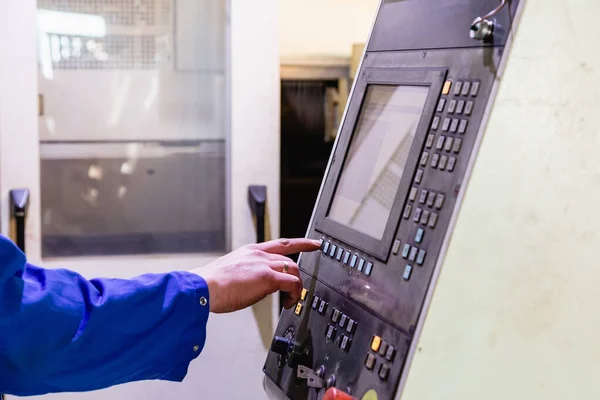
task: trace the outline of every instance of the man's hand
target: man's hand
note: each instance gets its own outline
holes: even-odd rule
[[[268,295],[277,291],[285,292],[289,295],[284,304],[284,308],[290,308],[299,300],[302,288],[302,284],[297,264],[285,255],[318,250],[320,246],[320,241],[305,239],[280,239],[278,240],[245,246],[194,272],[203,277],[208,285],[210,300],[210,311],[216,313],[223,313],[236,311],[251,306]]]

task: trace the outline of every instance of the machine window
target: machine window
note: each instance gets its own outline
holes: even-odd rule
[[[422,86],[370,85],[367,89],[362,109],[359,115],[352,141],[344,164],[328,215],[330,219],[349,228],[378,240],[382,239],[416,131],[429,91],[429,87]]]

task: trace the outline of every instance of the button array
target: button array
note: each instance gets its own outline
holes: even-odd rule
[[[338,309],[334,308],[331,315],[331,321],[327,326],[325,335],[328,340],[334,341],[338,328],[341,335],[338,341],[335,341],[342,351],[348,352],[352,343],[352,336],[356,331],[358,324],[356,320],[348,316]]]
[[[377,371],[379,378],[384,381],[388,379],[391,369],[391,365],[394,361],[396,353],[396,348],[383,340],[380,336],[374,335],[370,345],[370,351],[367,355],[365,361],[365,368],[370,371],[375,371],[378,358],[381,358],[379,369]]]
[[[370,276],[373,270],[374,264],[356,254],[354,254],[349,250],[347,250],[323,238],[321,240],[322,245],[321,247],[323,254],[339,262],[345,266],[349,266],[351,268],[356,268],[360,272],[364,273],[366,276]]]

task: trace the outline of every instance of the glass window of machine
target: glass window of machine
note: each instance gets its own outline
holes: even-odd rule
[[[428,86],[369,85],[367,89],[362,109],[359,115],[352,141],[342,170],[329,212],[328,217],[336,222],[363,234],[378,240],[382,239],[420,118],[424,108],[429,91]]]

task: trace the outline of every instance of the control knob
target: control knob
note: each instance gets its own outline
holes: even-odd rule
[[[290,340],[284,337],[275,336],[272,342],[271,346],[271,350],[276,353],[282,356],[287,357],[292,350],[294,343]]]

